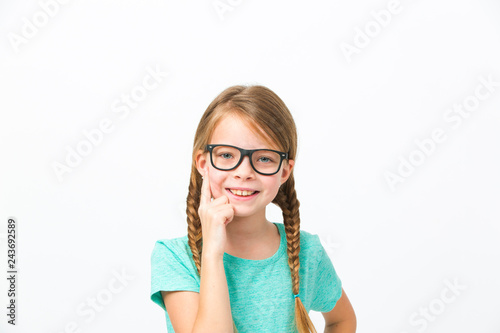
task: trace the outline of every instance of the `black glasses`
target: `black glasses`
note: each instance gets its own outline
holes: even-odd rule
[[[284,159],[288,159],[288,153],[267,149],[258,149],[248,150],[233,146],[216,144],[214,145],[208,144],[205,149],[210,152],[211,163],[214,168],[225,171],[233,170],[239,166],[244,156],[249,156],[250,163],[253,169],[258,173],[264,175],[273,175],[278,172]]]

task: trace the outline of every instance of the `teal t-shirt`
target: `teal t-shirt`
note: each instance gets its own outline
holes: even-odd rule
[[[239,333],[256,332],[297,332],[294,322],[294,299],[287,252],[285,228],[283,223],[274,223],[277,227],[281,237],[280,247],[274,255],[262,260],[254,260],[239,258],[224,252],[223,260],[228,287],[232,316]],[[318,235],[301,230],[300,235],[299,271],[300,279],[299,296],[307,311],[328,312],[332,310],[342,293],[340,280],[327,253],[320,242]],[[150,298],[165,311],[168,332],[174,332],[167,312],[160,291],[176,291],[181,290],[199,292],[200,281],[186,235],[182,237],[158,240],[155,244],[151,257],[151,289]]]

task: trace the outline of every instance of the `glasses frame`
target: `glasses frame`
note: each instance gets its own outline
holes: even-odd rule
[[[223,171],[230,171],[236,169],[241,163],[244,157],[247,156],[249,157],[249,160],[253,170],[262,175],[273,175],[278,173],[281,168],[282,162],[284,159],[288,159],[288,153],[270,149],[243,149],[235,146],[224,144],[207,144],[205,148],[210,154],[210,159],[212,166],[216,169]],[[233,168],[227,169],[220,168],[216,167],[213,161],[212,152],[214,148],[220,146],[225,146],[234,148],[240,151],[240,158],[237,164]],[[270,151],[278,153],[280,156],[280,160],[279,165],[276,172],[272,173],[264,173],[257,170],[253,164],[252,160],[252,156],[255,151]]]

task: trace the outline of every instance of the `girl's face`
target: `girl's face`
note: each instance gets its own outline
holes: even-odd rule
[[[286,181],[289,176],[294,164],[293,160],[284,160],[278,172],[273,175],[261,175],[254,170],[251,165],[248,156],[245,156],[237,168],[229,171],[223,171],[214,168],[210,161],[210,152],[204,153],[201,150],[196,157],[196,164],[199,171],[203,176],[204,169],[208,169],[211,190],[213,198],[217,198],[223,195],[227,196],[234,208],[235,216],[248,217],[258,214],[265,214],[265,208],[275,197],[278,192],[280,185]],[[270,147],[258,138],[246,124],[241,119],[234,115],[230,115],[222,119],[216,127],[209,144],[223,144],[230,145],[245,149],[271,149],[280,150],[276,147]],[[235,195],[228,189],[246,188],[260,192],[247,198],[242,198]]]

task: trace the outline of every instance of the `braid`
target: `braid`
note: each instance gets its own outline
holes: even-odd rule
[[[201,263],[202,241],[202,235],[201,222],[198,214],[198,210],[200,202],[200,193],[201,185],[196,173],[192,172],[187,199],[187,206],[186,210],[187,216],[187,223],[188,243],[193,255],[193,259],[197,268],[199,277],[201,275]]]
[[[198,274],[201,278],[201,264],[202,242],[202,231],[201,222],[198,213],[198,209],[200,204],[201,186],[201,177],[194,169],[190,181],[188,195],[186,200],[187,204],[186,212],[187,214],[187,221],[188,243],[193,255],[193,259],[197,268]],[[233,319],[233,332],[238,333],[238,332]]]
[[[287,244],[288,264],[291,272],[292,288],[293,295],[299,294],[300,286],[300,279],[299,275],[300,263],[299,259],[300,245],[300,218],[299,209],[300,203],[297,198],[294,181],[293,172],[286,182],[280,188],[277,195],[273,201],[282,209],[284,225],[286,233]],[[299,296],[295,300],[295,313],[296,325],[300,333],[317,332]]]
[[[294,294],[299,294],[299,276],[298,272],[300,267],[299,257],[300,247],[300,232],[299,201],[297,200],[292,177],[284,185],[283,191],[278,191],[278,202],[282,211],[287,243],[288,262],[292,276],[292,290]]]

